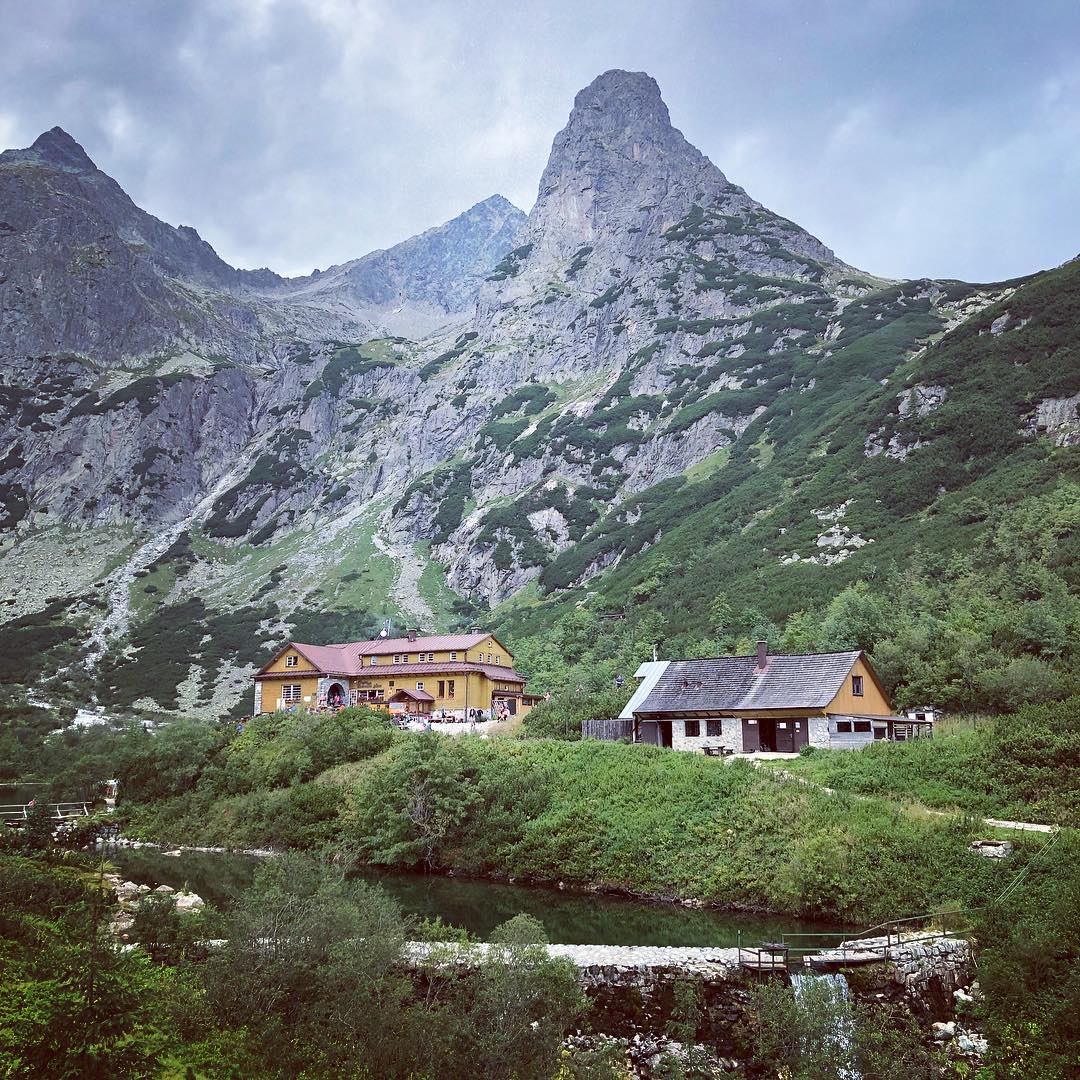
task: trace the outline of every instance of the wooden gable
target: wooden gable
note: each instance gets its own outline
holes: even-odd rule
[[[842,686],[826,708],[826,712],[850,715],[879,715],[886,716],[892,714],[892,706],[887,693],[872,665],[862,652],[853,665]],[[853,680],[861,676],[863,693],[860,697],[854,693]]]
[[[320,671],[293,643],[289,643],[278,652],[274,658],[256,674],[287,674],[293,672],[315,673]],[[289,663],[291,657],[295,657],[295,662]]]

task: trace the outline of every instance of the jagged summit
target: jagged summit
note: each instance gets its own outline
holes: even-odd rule
[[[30,148],[41,160],[69,169],[82,172],[87,171],[96,171],[96,165],[78,142],[61,127],[55,126],[38,136]]]
[[[29,148],[4,150],[0,155],[0,163],[15,164],[24,162],[35,163],[43,163],[72,172],[83,173],[92,173],[97,171],[97,167],[79,143],[62,128],[57,125],[40,135]]]
[[[646,146],[660,146],[686,141],[671,125],[669,112],[656,81],[646,73],[612,70],[601,75],[577,94],[566,131],[582,134],[589,133],[595,139],[620,139]]]
[[[566,126],[555,136],[531,217],[529,239],[539,257],[546,261],[562,260],[583,245],[594,245],[604,237],[645,227],[638,209],[649,208],[670,225],[687,211],[696,193],[703,192],[714,202],[731,187],[723,174],[673,126],[657,82],[646,73],[613,70],[604,73],[577,94]]]

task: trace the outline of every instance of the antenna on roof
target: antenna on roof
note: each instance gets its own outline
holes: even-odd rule
[[[389,636],[390,626],[390,620],[389,618],[385,620],[384,626],[380,632],[379,637],[384,639]]]

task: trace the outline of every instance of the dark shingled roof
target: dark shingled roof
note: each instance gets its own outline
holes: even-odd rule
[[[841,689],[849,672],[861,655],[859,651],[838,653],[769,656],[764,670],[758,669],[756,656],[735,656],[671,662],[650,694],[634,713],[638,717],[667,713],[715,711],[722,712],[780,709],[818,709],[826,707]]]

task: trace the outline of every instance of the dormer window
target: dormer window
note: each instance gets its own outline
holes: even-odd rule
[[[377,656],[372,655],[369,660],[369,666],[377,666],[378,660]]]
[[[287,668],[292,668],[298,666],[298,656],[294,654],[291,654],[286,657],[285,663]]]
[[[853,696],[864,696],[864,678],[860,675],[854,675],[852,678],[852,690]]]
[[[457,662],[457,651],[450,651],[450,662]]]

